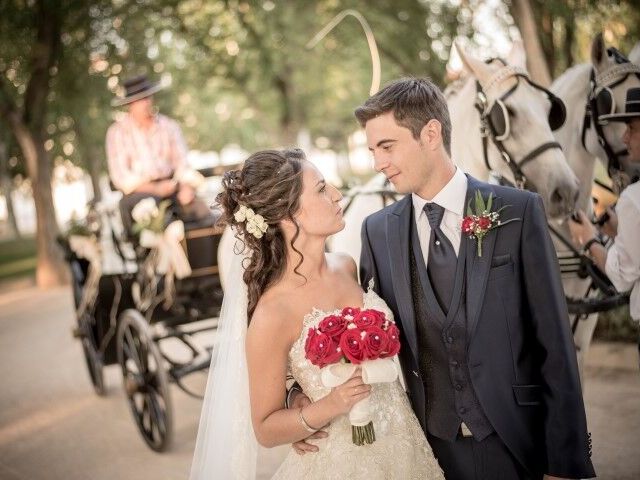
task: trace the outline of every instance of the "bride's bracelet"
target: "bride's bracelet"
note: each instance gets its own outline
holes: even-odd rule
[[[317,432],[319,429],[311,427],[306,421],[303,415],[302,411],[304,407],[303,407],[299,409],[298,414],[298,415],[300,422],[303,426],[308,432],[313,433]]]

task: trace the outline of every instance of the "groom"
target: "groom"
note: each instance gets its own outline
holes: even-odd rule
[[[413,78],[394,81],[357,108],[355,114],[366,133],[377,171],[384,173],[399,193],[408,194],[404,199],[366,218],[362,231],[361,280],[364,286],[373,278],[378,292],[392,309],[404,337],[400,358],[411,403],[448,480],[489,479],[589,478],[595,476],[576,359],[556,257],[547,229],[541,198],[535,193],[486,184],[466,175],[450,159],[451,122],[443,93],[430,80]],[[474,212],[482,208],[474,202],[478,191],[485,203],[492,197],[491,211],[499,212],[493,228],[480,239],[471,238],[460,229],[469,204]]]

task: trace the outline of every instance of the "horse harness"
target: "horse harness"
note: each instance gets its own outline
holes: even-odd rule
[[[517,67],[509,66],[502,60],[498,58],[505,66],[499,70],[490,79],[485,87],[487,89],[509,77],[515,77],[517,82],[514,86],[489,106],[486,94],[478,80],[476,80],[476,98],[475,107],[480,113],[484,163],[488,170],[492,170],[488,157],[488,139],[490,138],[513,173],[516,187],[523,190],[527,185],[531,189],[536,190],[522,170],[525,165],[547,150],[554,148],[562,148],[558,142],[552,141],[544,143],[534,149],[517,162],[507,150],[503,143],[511,134],[509,112],[504,102],[518,87],[520,79],[523,79],[533,87],[545,93],[552,105],[548,115],[548,122],[551,130],[556,130],[562,126],[566,118],[566,108],[562,100],[545,87],[531,80],[526,71]],[[503,178],[502,182],[509,184],[508,180]]]
[[[597,74],[593,66],[590,73],[590,90],[585,108],[585,113],[581,135],[582,146],[587,150],[585,140],[587,130],[593,125],[597,138],[607,157],[607,172],[613,180],[623,170],[618,156],[626,154],[626,149],[616,153],[604,135],[603,126],[608,124],[607,116],[612,115],[617,110],[612,90],[627,79],[628,75],[635,74],[640,80],[640,67],[630,62],[621,54],[612,47],[606,50],[616,60],[616,65],[601,74]]]

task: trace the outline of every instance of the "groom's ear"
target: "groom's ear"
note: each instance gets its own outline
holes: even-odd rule
[[[440,122],[435,119],[431,119],[424,125],[420,133],[420,141],[426,148],[430,150],[434,150],[438,148],[442,143],[442,126]]]

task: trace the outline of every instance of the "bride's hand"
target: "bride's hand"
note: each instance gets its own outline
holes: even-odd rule
[[[364,383],[361,374],[361,367],[357,367],[350,379],[340,386],[333,388],[328,397],[330,398],[338,414],[344,414],[349,412],[354,405],[370,395],[371,387],[370,385]]]

